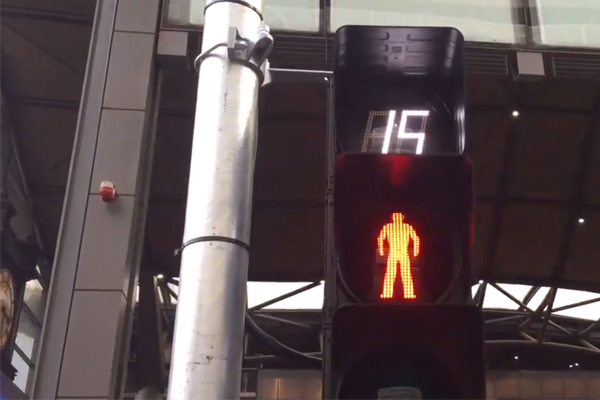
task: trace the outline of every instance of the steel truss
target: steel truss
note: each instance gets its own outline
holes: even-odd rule
[[[543,286],[533,286],[521,301],[496,282],[482,280],[473,296],[473,301],[479,307],[483,308],[488,287],[494,288],[517,306],[517,310],[484,309],[486,344],[493,345],[530,344],[597,353],[600,357],[600,318],[592,322],[585,320],[557,315],[556,313],[600,302],[600,294],[595,298],[558,307],[554,305],[559,287],[551,287],[539,305],[533,309],[530,305],[532,300]],[[292,329],[303,335],[320,329],[320,319],[321,310],[300,310],[290,311],[267,308],[319,286],[323,282],[314,282],[254,306],[248,308],[249,315],[258,321],[268,321],[268,325],[279,324],[287,326],[286,330]],[[177,279],[160,279],[157,287],[163,302],[163,315],[165,322],[170,323],[169,312],[176,307],[177,295],[175,288],[178,284]],[[258,354],[246,353],[246,361],[267,361],[276,357],[271,354]],[[303,313],[316,314],[310,323],[302,322],[295,316]],[[320,350],[315,348],[311,355],[318,355]],[[316,322],[319,326],[315,327]]]

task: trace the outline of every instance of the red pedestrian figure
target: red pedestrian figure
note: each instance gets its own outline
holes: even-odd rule
[[[385,224],[380,233],[378,239],[378,249],[381,256],[385,256],[384,243],[387,238],[389,246],[388,250],[386,270],[382,290],[380,296],[383,299],[389,299],[393,298],[398,266],[400,266],[400,272],[403,288],[403,299],[415,299],[416,297],[414,289],[409,252],[409,245],[412,238],[413,245],[413,256],[418,257],[420,248],[420,240],[414,228],[409,224],[403,222],[404,217],[402,213],[392,213],[392,223]]]

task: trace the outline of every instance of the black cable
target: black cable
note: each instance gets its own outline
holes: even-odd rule
[[[363,302],[359,297],[355,295],[347,284],[344,277],[343,273],[341,269],[341,263],[337,256],[336,259],[336,269],[338,281],[341,283],[342,289],[351,299],[357,303],[363,303]]]
[[[249,334],[258,341],[270,348],[279,356],[287,358],[290,358],[302,361],[308,361],[320,367],[322,363],[322,358],[300,352],[283,344],[260,328],[247,312],[246,314],[245,319],[245,328],[248,334]]]
[[[460,275],[462,270],[462,249],[460,241],[460,235],[455,235],[454,238],[455,262],[453,270],[453,275],[451,280],[446,289],[439,297],[435,302],[437,304],[444,302],[447,298],[447,297],[451,295],[455,288],[459,280]]]

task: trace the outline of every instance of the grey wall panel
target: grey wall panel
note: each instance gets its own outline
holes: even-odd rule
[[[488,397],[499,400],[518,399],[534,399],[538,400],[547,399],[598,399],[600,391],[600,372],[576,371],[512,371],[508,372],[490,371],[488,375],[488,380],[493,386],[493,398],[488,391]],[[513,391],[516,386],[518,391]],[[506,388],[512,388],[508,392]]]
[[[75,291],[61,373],[62,377],[68,377],[68,379],[61,379],[58,392],[58,397],[96,397],[101,398],[112,396],[109,390],[113,374],[115,353],[119,349],[115,347],[115,340],[106,340],[117,337],[125,311],[126,301],[121,291]]]
[[[496,399],[505,398],[518,398],[519,387],[517,379],[510,375],[498,374],[495,379],[493,379],[494,394]]]
[[[309,370],[276,370],[262,369],[258,371],[257,394],[257,399],[321,399],[322,395],[322,376],[321,371]]]
[[[134,214],[134,198],[129,196],[120,196],[111,204],[104,203],[98,195],[90,196],[86,219],[86,226],[84,232],[76,284],[76,290],[108,290],[121,291],[126,295],[128,283],[125,277],[130,276],[125,270],[129,267],[126,262],[130,245],[129,240]]]
[[[559,377],[551,376],[547,376],[546,378],[541,380],[542,393],[542,397],[546,399],[563,399],[565,396],[565,389],[564,380]]]
[[[127,306],[128,283],[137,277],[141,249],[139,235],[143,235],[145,214],[148,180],[144,171],[149,168],[151,156],[153,141],[143,135],[153,135],[155,77],[154,62],[159,0],[99,0],[85,82],[70,174],[49,299],[45,331],[43,336],[33,398],[48,399],[61,398],[120,398],[130,339],[131,315]],[[97,194],[101,180],[111,180],[117,185],[118,199],[110,204],[103,203]]]
[[[565,387],[565,399],[584,399],[588,398],[588,380],[577,377],[567,377],[564,379]]]
[[[541,381],[540,377],[532,377],[530,378],[527,377],[523,378],[518,378],[518,389],[519,397],[523,399],[538,399],[542,397],[542,390]]]
[[[98,193],[101,181],[108,180],[114,182],[118,195],[135,195],[140,159],[142,139],[144,132],[145,113],[141,111],[104,109],[102,114],[93,173],[90,189],[90,193]]]
[[[111,51],[111,56],[107,79],[104,103],[105,108],[133,110],[145,110],[147,105],[147,99],[150,80],[150,75],[154,52],[155,35],[151,34],[120,32],[115,31]]]
[[[159,12],[159,6],[160,0],[120,0],[118,6],[115,28],[116,31],[124,31],[146,33],[154,33],[156,30]]]

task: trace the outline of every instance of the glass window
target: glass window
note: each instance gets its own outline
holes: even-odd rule
[[[532,9],[534,20],[533,37],[538,44],[555,46],[576,47],[591,47],[600,48],[600,0],[578,0],[574,1],[554,0],[529,0],[529,4]]]
[[[41,284],[38,279],[27,281],[24,296],[24,301],[27,306],[38,320],[39,322],[43,321],[45,306],[45,293]]]
[[[20,314],[19,323],[15,343],[30,360],[34,360],[37,352],[37,345],[40,337],[41,327],[30,318],[25,310],[23,309]]]
[[[533,310],[536,310],[542,303],[546,297],[551,288],[548,287],[540,287],[540,288],[532,298],[528,304],[528,307]]]
[[[320,24],[320,0],[264,0],[263,7],[263,12],[265,20],[272,30],[310,32],[318,32]],[[190,26],[199,27],[204,24],[204,15],[205,1],[177,0],[168,0],[167,11],[167,25],[171,27],[183,27]]]
[[[320,0],[264,0],[264,17],[271,30],[312,32],[318,32],[320,25]]]
[[[335,31],[341,26],[350,24],[359,25],[420,26],[447,26],[459,29],[467,41],[509,43],[523,43],[525,39],[524,27],[514,25],[513,0],[372,0],[368,1],[360,0],[331,0],[332,4],[331,17],[331,32]]]
[[[165,24],[170,27],[184,27],[190,25],[190,0],[167,0],[167,4],[165,10]]]
[[[579,291],[567,289],[558,289],[554,302],[553,307],[555,309],[579,303],[596,299],[600,297],[598,293],[594,293],[583,291]],[[566,310],[555,312],[558,315],[590,320],[598,320],[600,317],[600,302],[595,302],[588,304],[566,309]]]
[[[12,358],[11,363],[17,371],[16,376],[14,381],[15,385],[25,393],[28,393],[30,384],[28,383],[33,375],[32,370],[28,364],[21,356],[18,352],[14,352]]]
[[[487,285],[483,305],[484,308],[497,309],[518,310],[519,305],[497,289],[491,285]],[[499,286],[518,300],[522,301],[531,288],[530,286],[513,284],[499,284]]]

